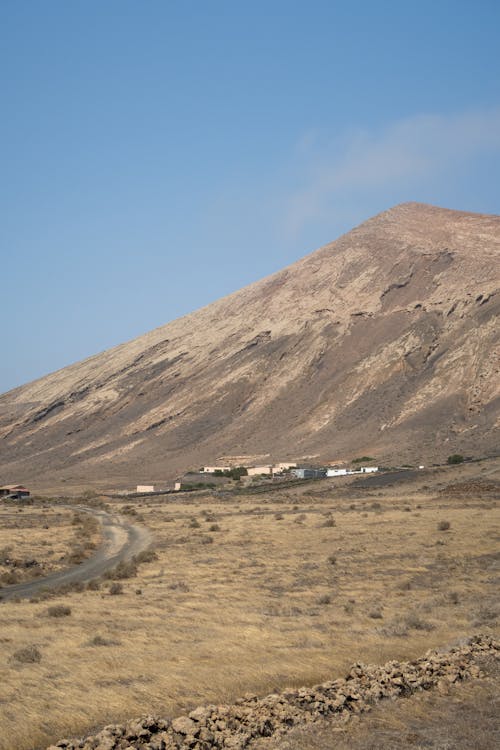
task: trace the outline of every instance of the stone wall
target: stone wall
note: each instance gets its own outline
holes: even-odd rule
[[[480,670],[474,660],[479,656],[500,656],[500,642],[489,636],[477,635],[446,651],[428,651],[423,658],[407,662],[391,661],[382,666],[354,664],[346,677],[307,688],[292,689],[260,698],[254,695],[247,695],[232,705],[210,705],[198,707],[187,715],[170,720],[150,716],[133,720],[123,725],[109,725],[97,735],[80,740],[62,740],[48,749],[63,748],[67,750],[120,750],[207,750],[229,748],[236,750],[248,747],[254,739],[285,734],[290,728],[317,722],[326,716],[345,723],[351,715],[367,711],[377,701],[433,688],[444,689],[456,682],[481,676]]]

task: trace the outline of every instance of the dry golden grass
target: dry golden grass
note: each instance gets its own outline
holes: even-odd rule
[[[498,718],[500,714],[500,666],[495,659],[480,663],[485,675],[481,680],[453,685],[444,696],[441,691],[425,691],[397,701],[383,702],[375,707],[371,714],[353,718],[343,726],[326,719],[313,727],[292,730],[285,738],[257,741],[251,746],[256,750],[401,750],[405,748],[436,750],[497,750],[500,745],[500,728]]]
[[[36,502],[31,504],[19,505],[12,503],[0,504],[0,586],[28,580],[57,571],[88,556],[100,541],[99,529],[93,528],[93,521],[87,515],[53,504]],[[82,554],[75,555],[77,551]]]
[[[408,659],[469,633],[496,628],[498,559],[500,519],[493,497],[437,495],[437,483],[449,480],[446,471],[432,480],[436,485],[427,491],[415,485],[387,488],[382,491],[358,490],[329,482],[262,496],[244,496],[223,502],[211,496],[140,501],[138,509],[142,522],[154,531],[157,560],[140,566],[137,577],[124,581],[124,595],[110,596],[107,586],[54,599],[51,603],[70,604],[72,615],[55,620],[47,616],[47,603],[7,602],[1,605],[0,702],[1,750],[36,748],[67,735],[83,734],[100,725],[146,712],[173,715],[201,703],[230,701],[247,691],[265,694],[288,685],[312,684],[344,672],[353,661],[383,662],[390,658]],[[16,649],[35,644],[43,655],[39,663],[19,664],[11,659]],[[448,531],[437,530],[441,520],[451,523]]]

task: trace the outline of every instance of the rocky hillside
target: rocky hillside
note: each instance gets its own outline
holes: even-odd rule
[[[496,452],[495,432],[500,420],[499,335],[500,218],[409,203],[386,211],[289,267],[208,306],[138,338],[0,396],[0,482],[23,481],[39,488],[93,485],[115,487],[170,478],[186,469],[232,455],[255,460],[302,458],[337,460],[369,453],[380,461],[436,462],[455,452],[478,456]]]

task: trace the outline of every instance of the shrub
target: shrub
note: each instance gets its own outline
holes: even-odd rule
[[[115,582],[110,585],[109,590],[110,595],[119,595],[123,594],[123,586],[120,582]]]
[[[92,591],[96,591],[100,589],[100,584],[98,580],[97,579],[93,579],[87,583],[87,589]]]
[[[139,564],[144,563],[148,563],[154,561],[158,559],[156,552],[151,548],[142,551],[135,555],[133,559],[135,563]]]
[[[121,580],[133,577],[137,574],[137,565],[134,560],[127,561],[129,562],[124,561],[120,562],[114,569],[106,573],[104,576],[110,580]]]
[[[71,609],[69,606],[60,604],[58,605],[54,605],[48,608],[47,612],[50,617],[60,617],[69,616],[71,613]]]
[[[210,524],[209,531],[214,532],[220,531],[221,529],[221,527],[216,523]]]
[[[450,522],[446,521],[443,520],[438,523],[437,527],[439,531],[444,531],[449,530],[451,525]]]
[[[408,628],[417,630],[422,631],[429,631],[434,629],[434,625],[421,619],[416,613],[410,613],[405,617],[405,622]]]
[[[336,525],[335,519],[331,516],[328,516],[322,525],[322,527],[329,528],[335,527]]]
[[[67,559],[67,562],[71,565],[77,565],[82,563],[86,558],[85,550],[80,547],[76,547],[70,554]]]
[[[282,513],[276,513],[275,516],[275,520],[283,520],[284,517]]]
[[[448,455],[447,462],[449,465],[453,465],[463,463],[464,459],[463,455],[459,454],[453,454],[449,456]]]
[[[100,635],[96,635],[84,645],[91,646],[107,646],[118,645],[118,642],[111,639],[108,639]]]
[[[327,559],[329,564],[334,565],[335,565],[337,561],[337,557],[334,555],[330,555]]]
[[[34,645],[29,645],[14,652],[13,659],[21,663],[37,663],[41,661],[42,655],[39,649]]]
[[[326,594],[325,595],[321,595],[318,599],[318,604],[322,605],[326,605],[331,603],[331,599],[330,595]]]
[[[172,590],[177,590],[185,593],[190,591],[189,587],[185,582],[181,581],[177,581],[172,583],[167,587]]]

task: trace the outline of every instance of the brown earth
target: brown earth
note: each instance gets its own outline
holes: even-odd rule
[[[320,461],[348,459],[363,454],[375,456],[380,463],[441,461],[454,452],[477,457],[499,452],[496,439],[500,410],[499,345],[498,340],[500,217],[458,212],[410,202],[378,215],[337,240],[274,275],[143,336],[9,392],[0,398],[0,482],[23,481],[39,490],[89,487],[126,487],[141,481],[159,482],[222,457],[235,456],[251,461],[311,458]]]

